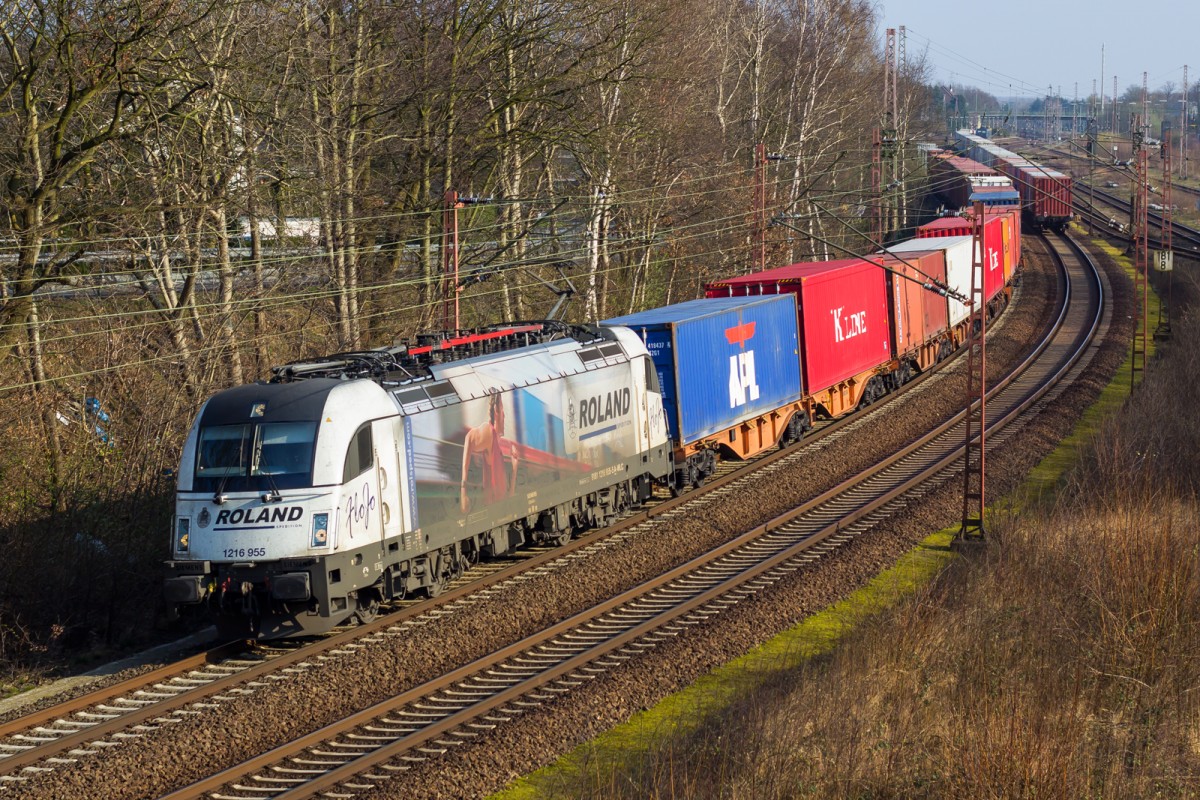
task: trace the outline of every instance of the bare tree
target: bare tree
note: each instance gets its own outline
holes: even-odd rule
[[[179,32],[205,15],[204,4],[170,0],[118,0],[96,3],[69,0],[19,0],[6,4],[0,36],[0,203],[5,210],[6,236],[13,242],[16,263],[4,267],[7,288],[0,302],[0,352],[10,353],[24,329],[32,342],[38,338],[34,294],[45,284],[71,280],[70,268],[83,252],[84,244],[67,244],[71,232],[87,228],[87,207],[83,204],[90,168],[102,153],[119,141],[132,137],[154,121],[154,114],[143,101],[148,88],[169,82],[171,99],[168,112],[189,101],[204,85],[172,73],[168,44]],[[51,444],[52,482],[56,482],[58,449],[52,404],[43,400],[46,433]],[[34,363],[35,394],[42,392],[47,378],[43,364]],[[25,353],[37,362],[41,349],[32,346]]]

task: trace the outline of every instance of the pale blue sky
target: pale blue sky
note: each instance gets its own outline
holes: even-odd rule
[[[1113,74],[1118,76],[1119,94],[1132,84],[1140,88],[1144,71],[1151,91],[1171,81],[1179,92],[1183,79],[1183,65],[1188,64],[1188,84],[1193,87],[1200,79],[1200,2],[1118,2],[1107,0],[1078,3],[1061,0],[947,3],[924,0],[878,0],[881,43],[885,28],[907,27],[907,53],[911,60],[925,51],[934,68],[933,79],[972,85],[997,96],[1013,95],[1031,97],[1043,96],[1051,85],[1067,99],[1073,98],[1077,82],[1079,99],[1086,98],[1101,75],[1101,43],[1105,44],[1104,94],[1111,97]]]

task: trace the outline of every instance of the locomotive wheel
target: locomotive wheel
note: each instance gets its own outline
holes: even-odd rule
[[[445,592],[449,585],[451,578],[447,575],[440,575],[429,585],[425,588],[426,596],[431,599],[438,597]]]
[[[373,621],[377,618],[380,608],[380,602],[377,592],[366,590],[359,594],[355,616],[360,624],[367,624]]]

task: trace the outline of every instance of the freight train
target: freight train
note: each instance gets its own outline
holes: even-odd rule
[[[384,602],[412,594],[436,595],[471,563],[524,545],[560,543],[647,500],[656,486],[680,492],[703,483],[723,458],[743,459],[799,439],[819,418],[835,418],[871,403],[952,353],[968,337],[971,285],[981,286],[989,308],[1003,305],[1021,259],[1019,210],[995,207],[985,215],[983,257],[978,260],[969,220],[939,219],[917,230],[918,236],[868,256],[794,265],[711,282],[702,298],[583,326],[552,322],[512,324],[425,338],[412,345],[340,354],[274,368],[271,380],[221,391],[203,404],[183,447],[164,595],[173,606],[204,608],[213,615],[223,638],[265,638],[317,634],[351,619],[370,620]]]
[[[955,133],[955,146],[964,155],[1010,178],[1020,197],[1021,207],[1026,220],[1034,230],[1046,228],[1062,231],[1072,217],[1072,177],[1061,172],[1035,164],[1027,159],[998,146],[991,141],[968,130],[960,130]]]
[[[945,200],[945,207],[952,212],[972,207],[975,202],[981,202],[989,209],[997,207],[1006,208],[1020,205],[1020,197],[1010,178],[987,166],[972,159],[942,150],[933,150],[928,154],[927,167],[931,191]]]

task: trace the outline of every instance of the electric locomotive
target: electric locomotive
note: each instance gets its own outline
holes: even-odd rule
[[[654,485],[672,475],[672,453],[655,371],[643,342],[628,329],[532,323],[494,327],[421,344],[345,354],[274,368],[272,380],[221,391],[204,404],[188,436],[181,458],[166,599],[179,606],[207,606],[224,638],[270,638],[321,633],[354,617],[369,621],[383,601],[416,592],[436,595],[471,562],[531,542],[562,542],[581,529],[608,523],[625,509],[648,498]]]

